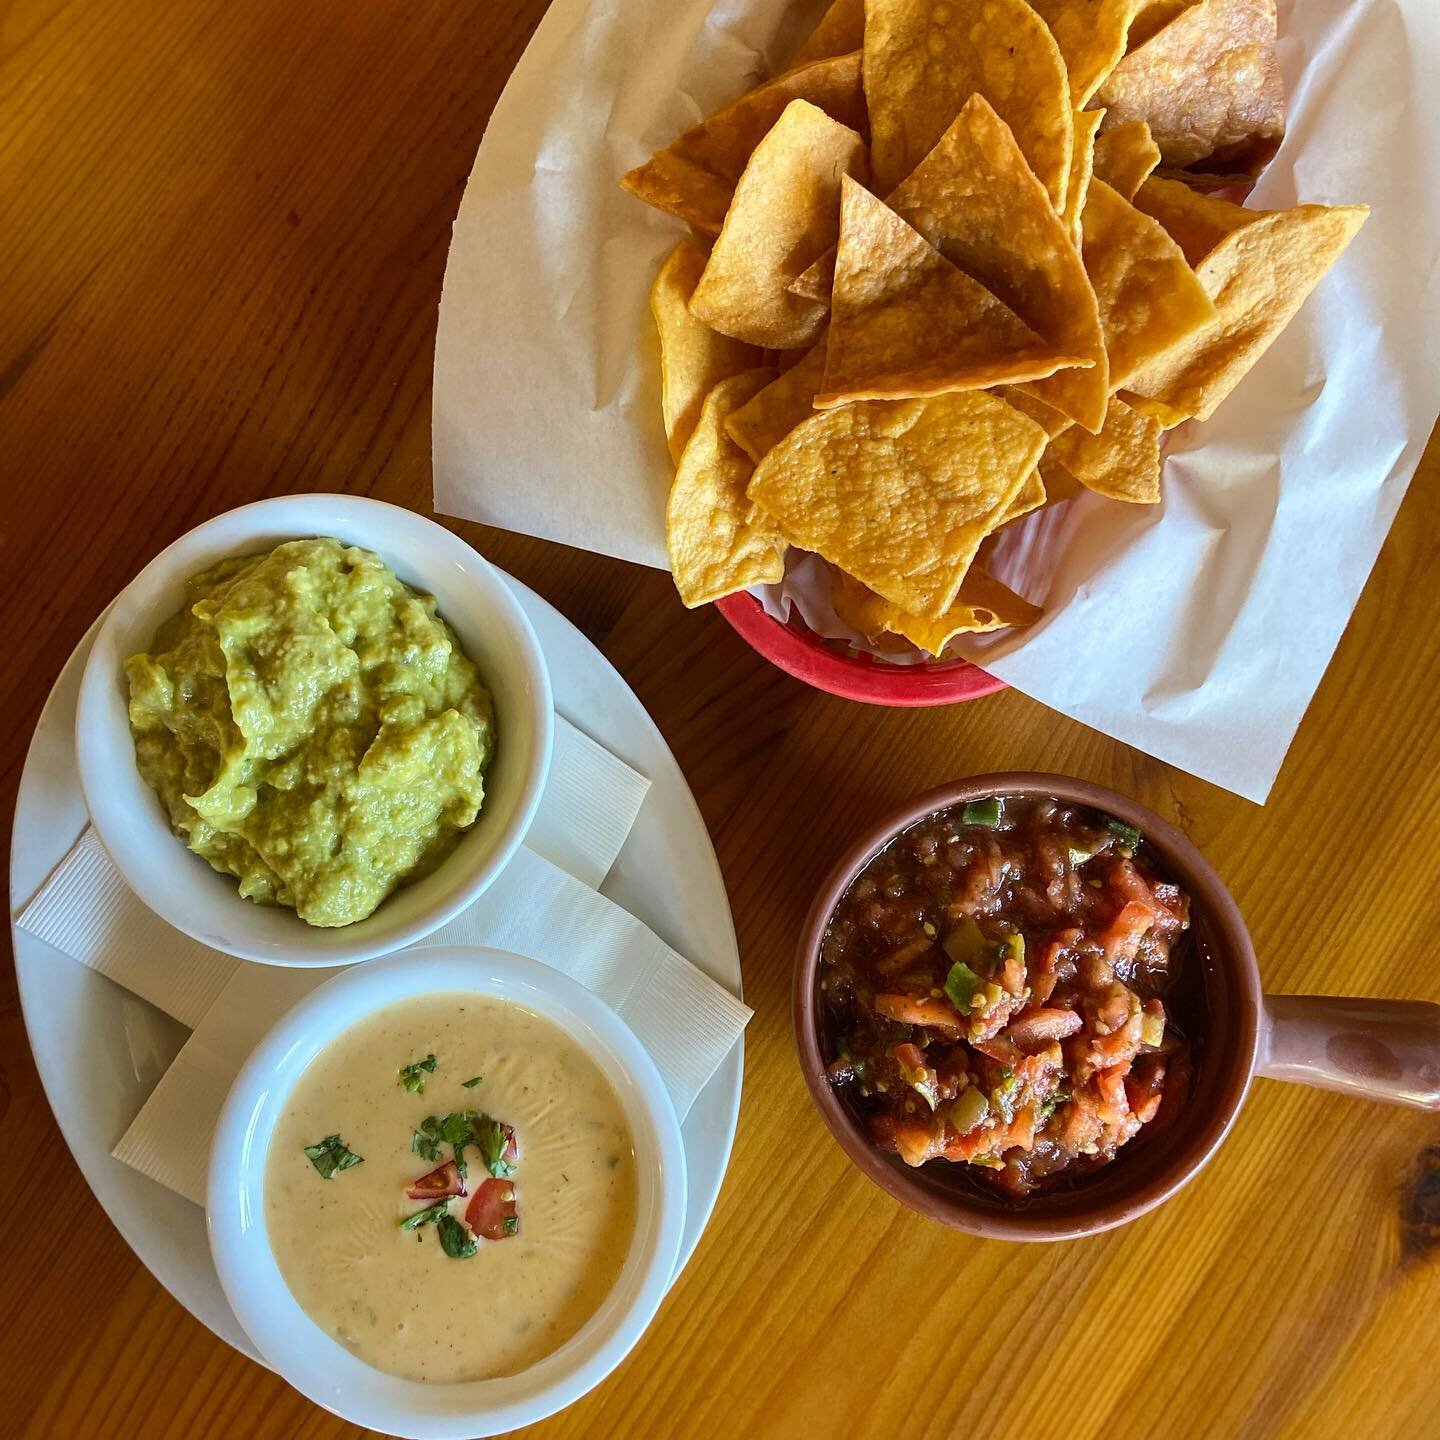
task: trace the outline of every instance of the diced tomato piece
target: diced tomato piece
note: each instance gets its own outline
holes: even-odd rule
[[[474,1233],[488,1240],[502,1240],[519,1232],[518,1209],[514,1181],[507,1179],[488,1178],[478,1187],[465,1211],[465,1222]]]
[[[973,1049],[1002,1065],[1016,1066],[1025,1056],[1008,1034],[1000,1034],[995,1036],[973,1042]]]
[[[895,1129],[896,1147],[901,1158],[908,1166],[918,1166],[942,1153],[944,1147],[943,1127],[930,1121],[908,1119],[897,1122]]]
[[[429,1172],[412,1183],[407,1189],[406,1194],[412,1200],[434,1200],[450,1196],[463,1196],[467,1193],[455,1162],[451,1160]]]
[[[1125,902],[1107,929],[1101,932],[1097,938],[1107,958],[1114,958],[1120,955],[1133,955],[1144,935],[1154,923],[1155,911],[1149,906],[1133,900]]]
[[[898,1063],[904,1068],[912,1070],[920,1070],[926,1068],[925,1054],[914,1043],[906,1043],[894,1047],[893,1054]]]
[[[914,960],[925,954],[935,943],[933,939],[922,933],[903,944],[890,954],[875,962],[873,967],[878,974],[889,977],[898,974],[902,971]]]
[[[958,1036],[962,1030],[957,1012],[947,1001],[894,994],[877,994],[874,1003],[878,1014],[899,1022],[936,1028]]]
[[[1100,1113],[1108,1123],[1115,1123],[1123,1119],[1130,1111],[1124,1080],[1129,1067],[1127,1063],[1098,1070],[1093,1080],[1100,1099]]]
[[[505,1142],[502,1151],[501,1158],[512,1167],[518,1164],[519,1157],[517,1135],[513,1126],[502,1121],[498,1123]]]
[[[1153,891],[1130,859],[1123,859],[1111,866],[1106,876],[1106,884],[1118,903],[1137,902],[1153,914],[1158,908]]]
[[[1032,1007],[1010,1024],[1005,1034],[1021,1051],[1032,1052],[1075,1033],[1083,1027],[1083,1017],[1076,1011],[1063,1008],[1036,1008]]]

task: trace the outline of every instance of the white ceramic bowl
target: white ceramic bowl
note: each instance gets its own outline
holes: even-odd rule
[[[600,1382],[640,1339],[666,1293],[677,1259],[685,1211],[685,1163],[678,1121],[655,1065],[623,1021],[575,981],[538,962],[492,950],[431,947],[350,969],[322,985],[285,1016],[253,1052],[230,1091],[213,1140],[207,1191],[207,1219],[211,1248],[222,1287],[243,1328],[269,1364],[307,1397],[355,1424],[419,1440],[495,1435],[536,1421],[566,1406]],[[300,1073],[339,1033],[388,1004],[414,996],[456,989],[518,1002],[563,1027],[599,1066],[621,1101],[635,1143],[639,1194],[635,1237],[615,1287],[586,1325],[561,1348],[518,1376],[444,1385],[397,1378],[367,1366],[312,1322],[294,1300],[274,1259],[266,1230],[263,1181],[270,1139]]]
[[[287,966],[331,966],[384,954],[422,938],[473,902],[511,858],[532,823],[548,773],[553,737],[552,699],[546,662],[526,616],[498,573],[467,544],[432,521],[409,511],[362,497],[303,494],[258,502],[208,520],[165,549],[122,591],[100,629],[83,675],[76,720],[77,757],[84,798],[97,835],[132,890],[165,921],[207,945],[252,960]],[[129,727],[124,659],[149,647],[161,623],[181,608],[185,580],[227,556],[264,551],[286,539],[328,536],[375,551],[406,583],[437,598],[439,613],[452,626],[494,698],[497,740],[480,817],[442,865],[424,879],[395,891],[365,920],[337,929],[311,927],[286,908],[262,907],[240,897],[235,879],[217,873],[171,832],[161,802],[138,774]]]

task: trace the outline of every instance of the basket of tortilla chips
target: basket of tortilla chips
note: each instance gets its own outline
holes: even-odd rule
[[[718,602],[739,633],[789,671],[831,692],[892,704],[942,703],[1000,687],[946,650],[956,636],[1033,623],[1041,610],[989,573],[1003,531],[1088,490],[1122,506],[1159,503],[1165,431],[1208,418],[1270,345],[1367,218],[1363,204],[1249,211],[1235,199],[1275,151],[1285,128],[1273,0],[836,0],[787,69],[693,127],[621,179],[628,191],[689,225],[657,275],[650,297],[661,348],[663,422],[675,470],[665,521],[672,575],[686,606]],[[802,561],[848,641],[820,636],[783,610],[784,583]]]

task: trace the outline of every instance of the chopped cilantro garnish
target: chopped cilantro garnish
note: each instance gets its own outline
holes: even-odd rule
[[[1122,843],[1132,849],[1139,845],[1142,838],[1141,831],[1113,817],[1108,817],[1106,821],[1106,828],[1120,839]]]
[[[518,1233],[519,1225],[518,1217],[510,1216],[512,1217],[505,1217],[502,1222],[502,1228],[505,1236],[513,1236]]]
[[[398,1072],[402,1086],[411,1093],[423,1094],[425,1090],[425,1075],[435,1071],[437,1066],[436,1056],[431,1052],[424,1059],[402,1066]]]
[[[449,1113],[439,1123],[439,1138],[448,1144],[465,1143],[469,1136],[473,1115],[471,1111]]]
[[[473,1129],[474,1139],[481,1151],[482,1157],[491,1174],[497,1178],[505,1178],[513,1173],[515,1167],[504,1157],[507,1146],[507,1135],[500,1123],[488,1115],[480,1115],[476,1120]]]
[[[437,1142],[430,1136],[422,1131],[416,1131],[412,1136],[411,1148],[413,1153],[430,1162],[438,1162],[440,1154]]]
[[[440,1243],[447,1257],[460,1259],[473,1257],[478,1249],[476,1238],[448,1213],[439,1218],[437,1223]]]
[[[483,1082],[483,1075],[477,1075],[461,1083],[463,1088],[472,1088]]]
[[[304,1152],[322,1178],[329,1180],[337,1173],[362,1163],[362,1157],[350,1150],[337,1134],[331,1134],[315,1145],[304,1147]]]
[[[439,1201],[407,1217],[399,1223],[399,1228],[405,1231],[417,1230],[421,1226],[431,1221],[439,1222],[443,1216],[448,1218],[448,1198]]]

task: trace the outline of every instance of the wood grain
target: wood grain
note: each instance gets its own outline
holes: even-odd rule
[[[1440,1294],[1440,1203],[1414,1187],[1440,1140],[1436,1120],[1281,1086],[1259,1085],[1221,1156],[1173,1203],[1124,1231],[1065,1247],[1006,1247],[948,1234],[901,1210],[852,1171],[810,1108],[790,1049],[786,990],[794,938],[812,886],[855,829],[915,789],[987,767],[1046,767],[1093,777],[1135,794],[1182,825],[1217,863],[1245,907],[1271,988],[1438,998],[1440,792],[1434,714],[1440,691],[1440,510],[1433,445],[1267,807],[1258,809],[1010,694],[942,712],[870,710],[814,694],[763,665],[710,613],[681,611],[663,575],[458,522],[452,527],[547,596],[599,643],[650,708],[679,757],[713,833],[734,906],[753,1021],[736,1155],[711,1229],[650,1333],[608,1384],[535,1432],[553,1437],[732,1436],[1337,1436],[1435,1434],[1440,1377],[1429,1351]],[[61,662],[102,605],[156,550],[204,517],[263,495],[312,489],[364,492],[429,512],[429,384],[436,309],[450,227],[489,109],[543,10],[542,0],[371,0],[340,6],[278,0],[0,0],[0,802],[8,819],[30,730]],[[80,1183],[39,1088],[7,964],[0,991],[0,1188],[10,1220],[0,1271],[0,1432],[37,1437],[341,1436],[355,1433],[213,1339],[138,1264]]]

